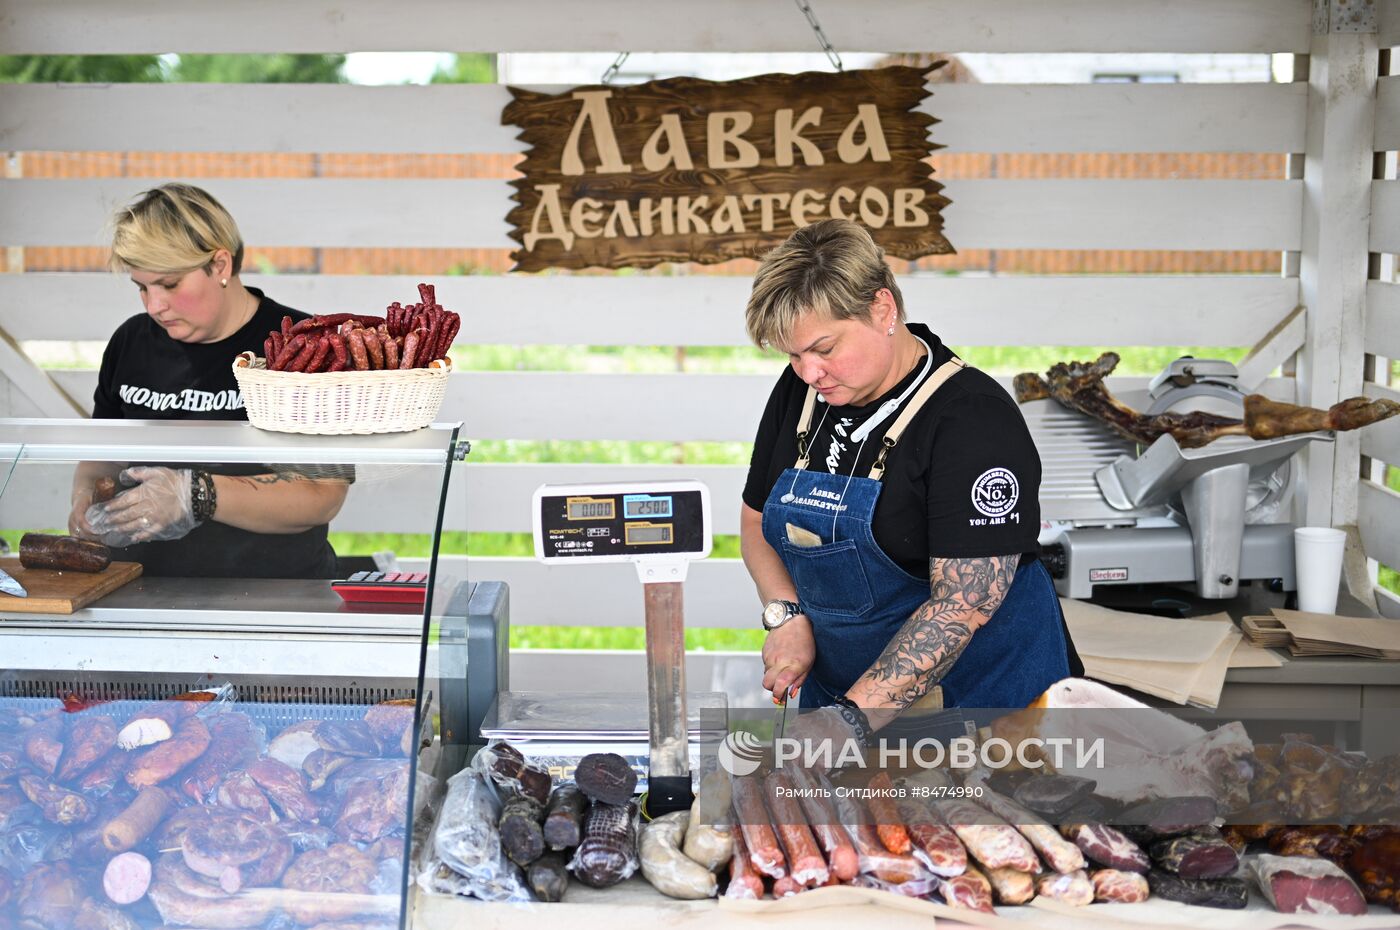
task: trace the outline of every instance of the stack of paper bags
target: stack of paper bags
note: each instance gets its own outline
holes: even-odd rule
[[[1257,647],[1286,649],[1292,645],[1292,638],[1287,629],[1278,618],[1271,614],[1265,615],[1244,616],[1241,621],[1241,630],[1247,642]]]
[[[1293,656],[1353,656],[1393,661],[1400,660],[1400,621],[1381,618],[1360,618],[1286,610],[1274,608],[1272,612],[1288,638],[1285,644]]]
[[[1062,598],[1061,602],[1073,641],[1085,667],[1085,676],[1108,683],[1122,685],[1177,703],[1214,709],[1218,704],[1227,668],[1280,666],[1283,660],[1269,652],[1248,645],[1225,612],[1197,619],[1175,619],[1107,609],[1088,603]]]

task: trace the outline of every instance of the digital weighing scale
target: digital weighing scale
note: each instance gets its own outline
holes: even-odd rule
[[[707,558],[713,545],[709,488],[694,480],[628,483],[542,486],[533,494],[532,519],[535,556],[547,564],[584,566],[603,563],[634,563],[644,592],[648,697],[649,755],[647,813],[654,816],[689,807],[693,799],[690,771],[685,681],[683,586],[690,561]]]

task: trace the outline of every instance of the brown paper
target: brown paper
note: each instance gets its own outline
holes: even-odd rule
[[[1291,636],[1294,644],[1291,648],[1295,655],[1351,655],[1400,661],[1400,621],[1387,619],[1346,617],[1334,615],[1309,613],[1274,608],[1273,612]]]
[[[1188,621],[1113,610],[1071,599],[1061,598],[1067,624],[1080,657],[1089,656],[1155,662],[1200,663],[1212,657],[1233,625],[1225,612]]]

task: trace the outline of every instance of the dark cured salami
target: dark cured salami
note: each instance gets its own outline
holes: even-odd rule
[[[631,803],[624,806],[595,801],[589,809],[585,823],[584,836],[569,866],[579,880],[593,887],[604,888],[617,884],[631,875],[638,866],[634,818],[635,809]]]
[[[1224,909],[1242,909],[1246,907],[1248,897],[1247,886],[1242,880],[1230,878],[1216,879],[1186,879],[1159,869],[1152,869],[1147,875],[1150,890],[1153,895],[1177,902]]]
[[[577,846],[581,839],[583,816],[588,801],[576,785],[565,785],[554,791],[549,800],[543,825],[543,838],[552,849],[562,849]]]
[[[578,764],[574,774],[575,782],[583,793],[593,800],[615,805],[625,804],[632,798],[637,782],[637,775],[623,757],[615,753],[592,753],[583,757]]]
[[[111,562],[111,550],[102,544],[73,537],[33,533],[27,533],[22,536],[20,544],[20,562],[26,569],[44,569],[96,573],[105,570]]]

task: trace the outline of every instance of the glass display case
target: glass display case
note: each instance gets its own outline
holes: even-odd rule
[[[440,645],[455,640],[453,605],[469,596],[464,570],[442,570],[437,555],[451,466],[460,449],[455,424],[390,435],[318,437],[267,433],[238,422],[0,420],[0,534],[10,546],[0,566],[28,596],[0,592],[0,928],[268,927],[284,930],[342,921],[367,926],[406,925],[412,801],[452,719],[466,659]],[[374,566],[329,551],[326,528],[418,534],[432,540],[428,558],[402,564],[403,576],[355,575]],[[63,543],[21,533],[67,534],[72,511],[110,546],[110,562],[63,562]],[[200,494],[202,481],[218,489],[214,516],[191,528],[182,494]],[[115,479],[116,498],[88,510],[93,475]],[[150,525],[172,538],[141,542]],[[57,567],[28,567],[47,555],[59,559]],[[155,504],[127,496],[164,494]]]

